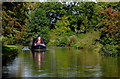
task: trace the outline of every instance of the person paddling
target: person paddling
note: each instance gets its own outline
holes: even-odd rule
[[[32,47],[33,47],[35,42],[37,41],[38,35],[37,33],[33,40]]]
[[[33,42],[32,45],[33,43],[32,48],[36,49],[37,47],[37,49],[42,48],[46,48],[46,45],[44,43],[44,39],[42,37],[38,36],[38,35],[37,33],[35,38],[34,36]]]
[[[40,44],[40,43],[44,44],[44,43],[41,37],[38,37],[37,41],[39,41],[36,43]]]

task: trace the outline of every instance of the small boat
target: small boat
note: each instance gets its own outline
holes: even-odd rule
[[[37,44],[39,43],[34,43],[34,44],[33,48],[36,49],[46,49],[46,45],[41,43]]]
[[[30,46],[31,44],[31,49],[46,49],[46,46],[43,39],[40,37],[36,37],[38,38],[34,38],[33,41],[31,38],[31,41]]]

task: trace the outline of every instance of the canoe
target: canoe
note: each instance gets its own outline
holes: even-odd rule
[[[44,44],[40,44],[42,43],[38,44],[34,44],[33,49],[46,49],[46,45]]]

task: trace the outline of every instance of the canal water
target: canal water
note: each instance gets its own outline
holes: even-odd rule
[[[9,62],[3,64],[3,67],[2,76],[7,77],[120,77],[120,58],[118,57],[104,57],[99,55],[99,53],[97,53],[87,50],[77,50],[73,48],[57,47],[51,47],[47,49],[49,50],[43,51],[37,51],[33,52],[29,50],[24,50],[20,52],[14,57],[10,60],[8,60]],[[7,61],[7,58],[6,59]]]

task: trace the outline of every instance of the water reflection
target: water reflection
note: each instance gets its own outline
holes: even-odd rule
[[[38,70],[38,71],[42,71],[41,68],[42,62],[44,62],[45,52],[45,50],[41,50],[43,51],[33,51],[31,52],[33,57],[33,59],[36,65],[37,62]]]
[[[101,57],[99,54],[99,53],[90,52],[89,50],[76,50],[72,48],[52,48],[52,50],[40,51],[23,51],[18,54],[19,55],[14,58],[11,63],[7,63],[7,66],[3,66],[3,70],[4,76],[15,77],[120,77],[120,58],[118,57]]]
[[[101,62],[101,66],[103,67],[102,72],[103,73],[102,77],[105,77],[103,76],[108,77],[120,77],[120,73],[119,72],[120,68],[118,67],[120,67],[120,63],[118,63],[118,62],[120,58],[118,57],[102,57]]]
[[[95,53],[86,51],[87,50],[78,51],[71,49],[60,48],[63,50],[57,49],[59,51],[55,51],[57,52],[56,54],[57,58],[56,56],[56,61],[58,65],[58,67],[57,65],[58,76],[62,77],[60,76],[65,77],[100,77],[102,74],[101,75],[102,71],[101,73],[102,67],[100,65],[100,59],[101,59],[99,55]]]

